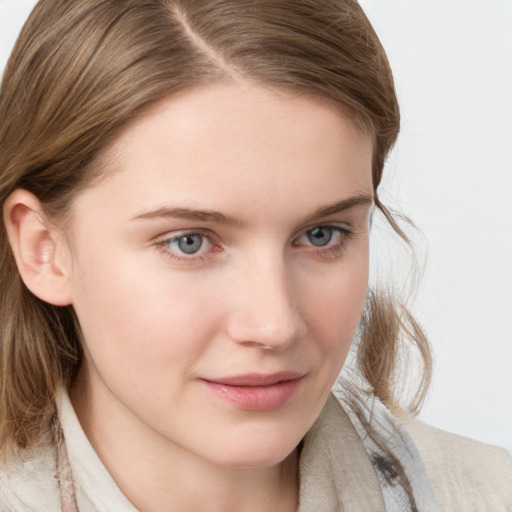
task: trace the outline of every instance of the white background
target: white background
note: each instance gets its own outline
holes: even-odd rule
[[[512,339],[510,328],[512,311],[512,127],[512,0],[360,0],[388,52],[394,72],[403,116],[402,133],[388,165],[382,193],[385,202],[412,217],[424,235],[428,252],[425,274],[414,309],[428,332],[435,351],[434,384],[421,416],[426,421],[442,428],[505,447],[512,453]],[[31,0],[0,0],[0,70],[4,65],[19,29],[35,2]]]

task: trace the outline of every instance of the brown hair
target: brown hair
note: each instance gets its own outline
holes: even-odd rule
[[[188,0],[40,0],[23,28],[5,71],[0,96],[0,205],[18,187],[37,195],[48,215],[62,218],[74,195],[101,173],[97,158],[107,149],[123,127],[157,101],[186,88],[215,81],[245,78],[325,100],[337,106],[360,128],[374,136],[373,186],[377,205],[400,236],[407,239],[392,216],[380,202],[377,195],[385,160],[399,132],[399,111],[391,73],[384,49],[356,0]],[[0,452],[5,455],[12,446],[32,446],[47,430],[57,387],[71,384],[83,356],[72,308],[48,305],[32,295],[21,281],[7,239],[3,220],[0,233]],[[359,371],[368,382],[370,391],[390,406],[396,405],[394,389],[400,346],[405,341],[419,348],[426,370],[412,408],[419,407],[430,377],[430,355],[426,338],[410,314],[388,297],[369,293],[359,336]]]

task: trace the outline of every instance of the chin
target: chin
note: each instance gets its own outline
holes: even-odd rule
[[[216,465],[228,469],[261,469],[279,465],[292,454],[300,442],[300,437],[296,443],[290,442],[291,436],[270,442],[268,439],[260,442],[253,438],[245,441],[242,439],[234,439],[230,446],[217,453],[213,458]]]

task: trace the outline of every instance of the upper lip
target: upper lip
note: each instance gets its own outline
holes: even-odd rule
[[[211,383],[222,384],[228,386],[270,386],[285,381],[296,380],[302,378],[305,374],[295,371],[282,371],[270,374],[255,373],[208,379],[203,379]]]

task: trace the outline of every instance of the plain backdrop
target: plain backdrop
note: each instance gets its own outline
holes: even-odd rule
[[[433,425],[487,442],[504,446],[512,453],[512,340],[510,325],[512,314],[512,217],[510,209],[512,192],[512,0],[360,0],[386,49],[394,72],[402,114],[402,133],[387,165],[381,196],[384,202],[413,218],[425,237],[418,237],[417,253],[427,252],[424,277],[415,302],[414,311],[429,334],[436,355],[433,386],[420,417]],[[0,71],[4,66],[18,32],[34,4],[34,0],[0,0]],[[390,260],[395,280],[404,279],[402,264],[393,265],[394,257],[384,238],[376,237],[376,251],[381,258]]]

